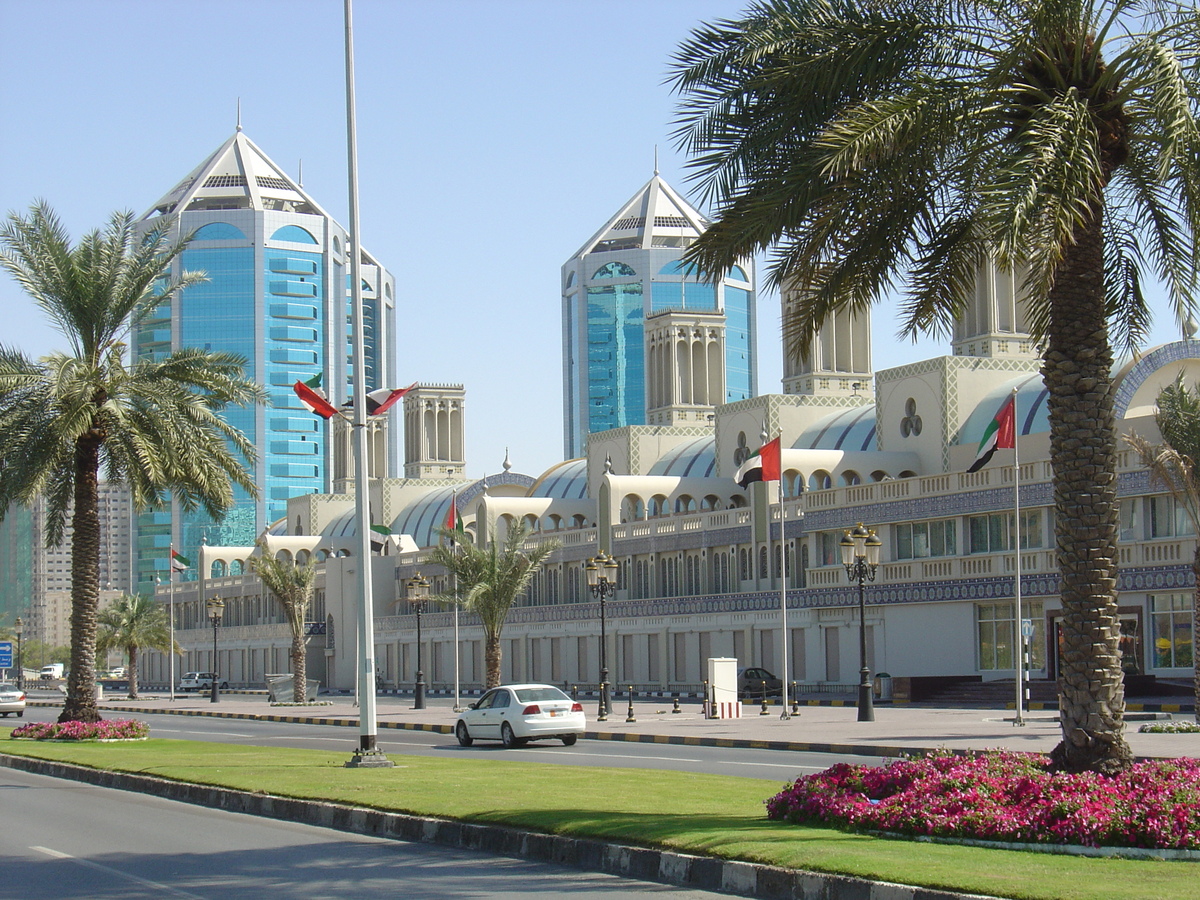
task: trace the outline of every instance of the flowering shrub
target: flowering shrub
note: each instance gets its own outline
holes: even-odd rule
[[[802,777],[766,802],[768,817],[798,824],[821,824],[849,829],[996,841],[1118,847],[1200,849],[1200,760],[1182,759],[1138,763],[1118,776],[1050,773],[1047,757],[998,752],[965,757],[940,756],[906,759],[884,768],[838,764],[822,772]]]
[[[1200,732],[1200,723],[1185,721],[1163,721],[1144,724],[1139,728],[1139,733],[1195,733]]]
[[[31,723],[12,730],[11,737],[15,739],[41,740],[84,741],[113,740],[134,740],[145,739],[149,733],[149,727],[147,723],[135,720],[104,720],[99,722],[89,723],[74,721],[62,723]]]

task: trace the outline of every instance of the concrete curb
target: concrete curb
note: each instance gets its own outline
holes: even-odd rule
[[[0,765],[17,770],[152,795],[196,805],[378,837],[459,848],[607,873],[670,885],[714,891],[763,900],[992,900],[996,898],[750,863],[520,830],[506,827],[425,817],[199,785],[145,776],[87,768],[65,763],[0,754]]]

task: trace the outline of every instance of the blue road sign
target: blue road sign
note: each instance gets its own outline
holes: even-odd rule
[[[0,669],[12,668],[14,664],[13,649],[13,643],[10,641],[0,641]]]

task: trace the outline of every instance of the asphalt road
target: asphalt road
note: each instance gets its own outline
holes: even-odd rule
[[[452,735],[411,730],[379,729],[377,740],[383,752],[419,755],[452,755],[458,758],[494,758],[500,753],[505,759],[563,765],[667,770],[766,779],[782,784],[840,762],[874,765],[886,764],[889,760],[877,757],[751,749],[594,740],[583,740],[568,749],[556,741],[547,741],[508,751],[495,742],[478,742],[470,748],[460,747]],[[358,745],[358,728],[339,726],[139,713],[137,718],[149,722],[154,737],[264,746],[279,746],[329,750],[343,746],[348,757]],[[56,708],[34,707],[26,710],[25,721],[53,721],[61,711]]]
[[[357,835],[222,811],[1,768],[0,789],[5,825],[0,831],[0,900],[242,900],[320,900],[353,897],[458,900],[487,897],[496,900],[527,900],[532,896],[598,900],[645,894],[672,900],[713,900],[726,895],[675,888],[613,876],[483,854]]]

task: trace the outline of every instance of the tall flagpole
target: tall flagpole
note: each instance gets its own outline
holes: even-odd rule
[[[455,599],[453,611],[454,647],[455,701],[453,711],[458,712],[462,711],[460,700],[460,653],[459,630],[459,607],[457,595],[457,581],[455,572],[452,568],[450,573],[451,583],[451,596]],[[459,524],[457,505],[457,492],[455,488],[452,493],[452,507],[454,518],[454,525],[451,535],[451,550],[453,556],[457,554],[457,543],[455,535]]]
[[[1017,388],[1012,388],[1013,416],[1013,450],[1015,549],[1015,596],[1014,656],[1016,696],[1016,713],[1013,725],[1022,726],[1026,724],[1023,715],[1023,674],[1024,638],[1022,630],[1021,542],[1020,509],[1019,489],[1020,483],[1018,446],[1020,429],[1017,422],[1017,412],[1016,408]]]
[[[780,478],[778,483],[779,491],[780,547],[780,600],[781,622],[781,689],[782,705],[781,720],[790,718],[788,703],[788,646],[787,601],[787,578],[785,524],[785,515],[783,491],[782,442],[780,433],[777,437],[780,441]]]
[[[346,767],[389,767],[394,764],[376,747],[377,727],[370,533],[364,326],[364,316],[360,269],[362,250],[358,197],[357,154],[353,49],[352,0],[344,0],[347,134],[350,235],[348,249],[352,303],[353,382],[352,386],[353,408],[352,430],[355,465],[356,516],[358,544],[357,606],[358,610],[357,653],[358,670],[356,680],[360,705],[360,732],[359,747]],[[336,295],[330,301],[338,302]]]
[[[169,589],[168,601],[169,615],[169,699],[173,702],[175,698],[175,658],[174,649],[175,645],[174,636],[174,560],[173,541],[169,549],[168,585]]]

